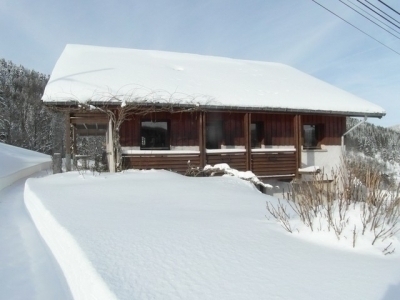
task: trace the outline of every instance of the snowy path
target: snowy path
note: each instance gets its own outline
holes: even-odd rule
[[[63,275],[58,265],[37,231],[36,228],[26,210],[23,200],[23,195],[25,178],[18,181],[11,186],[0,191],[0,292],[0,299],[72,299],[72,297]],[[36,174],[31,177],[36,177],[41,174]]]

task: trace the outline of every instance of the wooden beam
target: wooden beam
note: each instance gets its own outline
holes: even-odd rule
[[[75,126],[72,126],[72,155],[74,170],[76,170],[77,166],[77,162],[76,158],[77,152],[77,142],[76,144],[77,136],[77,130]]]
[[[246,170],[250,170],[252,169],[251,162],[251,113],[245,113],[244,116],[244,136],[245,140],[246,158]]]
[[[65,116],[65,160],[66,172],[71,171],[71,129],[70,116],[70,112],[68,111]]]
[[[206,163],[206,149],[205,145],[206,145],[205,139],[206,123],[205,116],[205,112],[200,112],[199,115],[199,141],[200,161],[200,168],[204,168],[204,167]]]
[[[108,119],[102,117],[90,118],[72,117],[70,122],[73,124],[108,124]]]
[[[108,149],[108,159],[109,171],[110,173],[114,173],[116,172],[115,163],[114,147],[113,140],[113,126],[111,118],[109,119],[108,132],[107,137],[108,137],[107,141]]]
[[[107,130],[108,129],[86,129],[76,129],[76,134],[80,136],[104,136],[106,134]]]
[[[298,169],[301,168],[301,157],[302,151],[301,142],[302,128],[301,115],[296,115],[294,118],[294,136],[296,152],[296,178],[299,178],[300,176]]]
[[[82,118],[86,118],[100,117],[107,118],[107,114],[104,112],[95,112],[91,111],[93,112],[83,112],[85,113],[79,112],[71,112],[71,118],[77,117]]]
[[[302,166],[302,134],[303,128],[302,123],[302,119],[301,115],[298,115],[298,129],[299,127],[298,134],[298,145],[299,151],[297,155],[298,155],[298,163],[300,169]]]

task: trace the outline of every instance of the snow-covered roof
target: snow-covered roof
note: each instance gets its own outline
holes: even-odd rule
[[[383,108],[293,68],[279,63],[262,62],[182,53],[77,45],[67,45],[56,64],[42,98],[45,103],[61,105],[72,101],[85,102],[91,101],[96,102],[120,101],[125,102],[133,101],[156,103],[193,104],[219,109],[240,109],[332,113],[359,116],[381,117],[386,114]]]

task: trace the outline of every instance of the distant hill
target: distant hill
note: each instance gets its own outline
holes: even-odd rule
[[[386,128],[368,123],[365,123],[358,127],[345,137],[346,149],[363,153],[368,157],[381,159],[385,162],[394,163],[400,163],[400,126],[398,125],[396,130],[393,128]],[[358,123],[360,121],[349,117],[347,120],[347,129],[349,129]]]

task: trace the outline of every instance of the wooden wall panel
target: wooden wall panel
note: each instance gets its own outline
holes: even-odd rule
[[[185,174],[188,168],[188,161],[190,160],[192,166],[200,166],[200,155],[124,155],[123,158],[123,169],[161,169],[170,170],[181,174]]]
[[[294,115],[288,114],[252,113],[252,122],[264,122],[264,145],[271,146],[283,146],[294,145]]]
[[[272,153],[274,152],[269,152],[265,153],[252,153],[252,172],[258,176],[294,176],[296,173],[296,152],[292,152],[288,153],[280,152]]]
[[[157,112],[142,116],[138,115],[133,115],[121,125],[120,134],[121,146],[140,146],[140,120],[147,120],[158,121],[169,120],[170,124],[170,140],[171,146],[194,146],[198,145],[198,121],[199,113],[194,112],[186,113],[175,113]]]
[[[236,169],[240,171],[245,171],[247,170],[246,165],[246,157],[245,153],[234,153],[220,154],[216,153],[212,154],[208,153],[206,156],[206,163],[212,165],[218,164],[221,163],[225,163],[229,165],[232,168]]]
[[[206,115],[206,123],[210,123],[214,121],[222,121],[223,127],[223,136],[221,144],[227,146],[239,145],[244,146],[245,142],[244,135],[244,125],[243,121],[244,115],[243,113],[231,113],[211,112],[207,112]]]
[[[236,114],[235,119],[235,128],[234,145],[245,145],[245,135],[244,131],[245,129],[243,119],[244,121],[244,114],[240,113],[242,114]]]
[[[285,137],[286,137],[285,141],[285,145],[293,145],[294,143],[294,116],[290,115],[287,115],[286,118],[286,126]]]
[[[170,120],[171,136],[171,146],[194,146],[198,145],[199,121],[199,113],[195,112],[191,113],[176,113],[172,114],[171,113],[153,113],[146,116],[130,116],[129,119],[122,124],[120,132],[121,146],[140,146],[140,119],[153,120]],[[264,144],[268,146],[276,145],[279,146],[294,145],[294,115],[284,114],[252,113],[252,121],[264,122]],[[243,113],[216,113],[207,113],[206,121],[218,120],[223,121],[224,130],[223,145],[229,146],[238,145],[245,145],[244,132]],[[346,126],[346,118],[342,116],[302,115],[302,124],[324,124],[325,128],[324,138],[321,143],[327,145],[340,145],[340,137],[345,132]]]
[[[341,141],[341,137],[346,130],[346,116],[331,116],[317,115],[319,116],[313,115],[302,115],[302,124],[324,124],[325,131],[323,135],[323,139],[321,140],[321,144],[328,145],[340,145]]]
[[[140,140],[140,130],[137,129],[140,127],[140,120],[138,116],[130,115],[127,120],[122,123],[120,130],[120,138],[121,146],[139,146]]]

